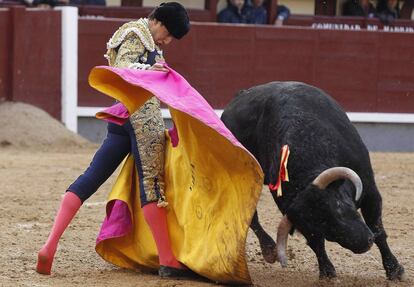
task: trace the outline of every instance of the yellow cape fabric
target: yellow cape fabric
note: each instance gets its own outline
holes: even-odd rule
[[[258,163],[246,150],[233,144],[217,131],[198,120],[183,112],[170,108],[171,115],[178,131],[179,143],[177,147],[173,147],[167,134],[165,162],[165,174],[166,196],[168,202],[167,213],[168,227],[174,253],[178,260],[197,273],[216,282],[246,284],[251,283],[245,256],[245,245],[248,229],[258,201],[263,182],[263,173]],[[158,259],[156,246],[149,229],[143,217],[140,206],[138,178],[135,170],[133,157],[128,155],[108,200],[120,200],[126,202],[132,217],[133,228],[131,232],[122,237],[101,241],[96,247],[96,251],[106,260],[116,265],[132,269],[139,268],[158,269]],[[109,70],[95,68],[90,75],[89,80],[92,87],[124,103],[130,113],[140,107],[153,94],[128,82]]]

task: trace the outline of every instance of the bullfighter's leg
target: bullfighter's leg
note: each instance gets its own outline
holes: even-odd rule
[[[404,269],[402,265],[400,265],[398,261],[390,249],[387,242],[387,235],[383,226],[382,219],[382,200],[381,196],[377,190],[366,193],[368,196],[362,201],[361,210],[365,221],[368,226],[375,235],[375,243],[379,249],[381,254],[384,268],[385,269],[387,278],[391,280],[402,280],[404,273]],[[377,188],[374,186],[375,190]]]
[[[62,200],[49,236],[46,242],[43,246],[38,253],[38,259],[36,269],[37,272],[41,274],[50,275],[53,261],[54,257],[58,244],[59,240],[63,234],[63,233],[79,209],[81,207],[82,203],[79,197],[75,194],[71,192],[66,192]]]
[[[131,139],[131,149],[133,153],[138,175],[140,192],[141,205],[144,218],[150,229],[158,251],[160,268],[158,273],[160,277],[188,277],[193,275],[187,268],[178,261],[172,250],[171,241],[169,237],[166,208],[167,204],[164,193],[164,166],[165,144],[165,127],[161,112],[159,99],[152,97],[138,110],[130,116],[130,123],[128,131]]]
[[[38,260],[36,270],[39,273],[49,275],[51,272],[52,265],[59,240],[84,201],[97,191],[97,190],[115,170],[121,162],[130,151],[130,146],[129,137],[123,127],[110,123],[107,126],[108,132],[107,136],[103,143],[94,156],[90,165],[80,177],[73,183],[69,187],[62,200],[49,236],[46,242],[38,253]]]
[[[256,210],[253,217],[250,227],[253,230],[257,237],[259,241],[262,253],[263,256],[266,262],[270,263],[274,263],[277,259],[277,254],[276,245],[274,241],[268,233],[264,230],[259,221],[257,210]]]
[[[324,238],[320,237],[315,237],[311,238],[307,238],[308,245],[309,245],[316,255],[318,261],[319,267],[320,277],[321,279],[326,278],[332,278],[336,277],[336,273],[335,268],[329,259],[326,253],[325,246],[325,242]]]

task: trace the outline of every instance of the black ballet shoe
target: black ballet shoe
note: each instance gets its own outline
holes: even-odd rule
[[[184,278],[197,278],[198,276],[197,274],[189,269],[183,269],[166,266],[161,265],[158,271],[158,275],[162,278],[173,278],[177,279]]]

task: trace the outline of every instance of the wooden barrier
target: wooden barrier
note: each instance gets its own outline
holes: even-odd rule
[[[155,8],[151,7],[116,7],[94,6],[78,6],[80,16],[91,16],[89,15],[98,16],[102,16],[108,18],[116,18],[137,19],[141,17],[145,17]],[[194,9],[188,9],[189,17],[191,21],[205,22],[212,21],[216,21],[215,11]]]
[[[293,26],[283,27],[205,23],[193,22],[191,31],[183,40],[174,42],[164,50],[168,64],[179,72],[217,109],[224,108],[238,90],[271,81],[302,81],[319,87],[333,96],[350,112],[369,112],[414,113],[414,40],[413,33],[391,32],[382,31],[319,29]],[[0,27],[4,33],[0,33],[0,98],[36,104],[60,120],[61,112],[61,16],[59,11],[20,8],[0,9]],[[97,107],[109,105],[112,101],[91,89],[86,81],[92,67],[107,64],[105,57],[106,43],[115,30],[128,19],[106,19],[81,17],[79,21],[78,82],[78,101],[80,107]]]
[[[114,102],[108,98],[103,96],[90,87],[88,83],[88,76],[90,71],[94,66],[101,65],[107,65],[107,61],[104,57],[106,50],[106,43],[119,26],[127,20],[123,19],[115,19],[101,20],[84,18],[79,19],[78,35],[79,33],[78,42],[78,68],[78,102],[79,106],[104,106]]]
[[[298,27],[289,27],[279,28],[268,26],[223,25],[208,23],[193,23],[191,33],[181,41],[176,41],[165,49],[166,61],[180,73],[216,108],[224,108],[238,90],[271,81],[302,81],[316,86],[326,91],[338,100],[348,112],[395,112],[414,113],[414,56],[413,52],[414,42],[413,34],[365,31],[326,30]],[[102,106],[111,103],[104,97],[100,96],[89,88],[86,82],[86,76],[93,66],[106,63],[103,57],[106,42],[114,30],[123,22],[112,20],[101,20],[81,19],[79,23],[79,44],[80,48],[79,61],[80,80],[79,91],[79,105],[84,106]]]
[[[23,7],[14,7],[9,9],[0,11],[0,22],[1,30],[7,32],[0,35],[1,42],[0,47],[0,79],[4,79],[5,85],[0,84],[0,98],[5,98],[9,100],[24,102],[35,105],[45,110],[60,120],[61,112],[61,28],[60,12],[51,10],[27,9]]]
[[[299,15],[291,15],[283,24],[287,26],[296,26],[311,27],[320,24],[333,24],[353,26],[353,27],[358,26],[362,29],[366,29],[369,25],[374,26],[381,30],[384,26],[393,27],[414,27],[414,21],[408,20],[403,20],[399,19],[391,23],[386,24],[382,23],[379,19],[375,18],[358,17],[338,16],[334,17],[328,16],[321,16]]]
[[[11,72],[10,74],[12,64],[11,59],[12,44],[11,46],[12,38],[12,30],[11,17],[8,9],[0,9],[0,25],[2,32],[0,35],[0,101],[5,100],[11,100]]]

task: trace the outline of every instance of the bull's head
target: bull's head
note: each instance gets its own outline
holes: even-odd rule
[[[362,184],[361,180],[357,174],[349,168],[341,167],[335,167],[324,171],[304,190],[300,192],[292,204],[287,211],[279,226],[277,238],[278,258],[282,265],[286,264],[285,250],[288,233],[292,225],[302,233],[308,240],[313,237],[319,237],[336,242],[355,253],[361,253],[366,251],[371,247],[374,240],[374,236],[359,214],[354,203],[360,199],[362,192]],[[345,181],[341,182],[343,184],[331,184],[340,179],[349,179],[356,188],[355,202],[352,197],[353,191],[352,185]]]

